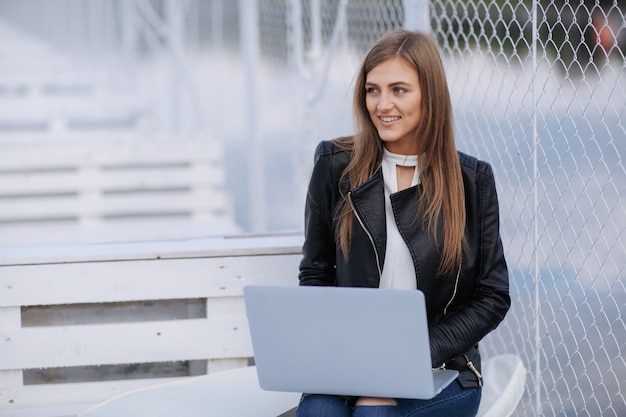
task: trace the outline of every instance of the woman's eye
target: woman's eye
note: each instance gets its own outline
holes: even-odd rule
[[[398,87],[397,86],[394,90],[395,93],[400,94],[406,93],[408,91],[404,88]]]
[[[374,87],[366,87],[366,94],[373,94],[377,93],[378,90]]]

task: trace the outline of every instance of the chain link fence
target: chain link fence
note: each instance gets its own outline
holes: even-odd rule
[[[495,169],[501,208],[501,229],[510,270],[513,306],[504,323],[481,344],[484,356],[517,352],[529,371],[524,395],[515,416],[626,416],[626,324],[623,314],[626,303],[626,184],[626,15],[626,2],[619,0],[536,1],[502,0],[351,0],[207,0],[63,1],[0,2],[0,17],[82,60],[107,68],[115,77],[133,80],[130,84],[154,103],[164,103],[143,131],[163,129],[200,130],[225,142],[229,184],[236,202],[237,219],[251,232],[301,228],[302,207],[315,144],[320,140],[351,133],[351,91],[354,74],[365,51],[381,34],[401,25],[431,30],[441,46],[453,99],[459,149],[489,161]],[[168,123],[174,112],[179,123]]]
[[[545,3],[501,2],[431,3],[431,25],[444,50],[457,111],[459,146],[492,162],[496,170],[501,203],[502,231],[510,267],[514,306],[504,325],[483,344],[487,352],[515,351],[522,356],[530,371],[524,399],[516,415],[571,416],[618,416],[626,414],[624,391],[626,330],[623,314],[626,293],[624,281],[626,208],[624,199],[626,130],[623,123],[626,100],[624,53],[626,49],[625,3],[557,2]]]

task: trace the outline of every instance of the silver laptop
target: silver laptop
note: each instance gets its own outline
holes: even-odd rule
[[[255,361],[260,387],[266,390],[326,394],[399,398],[428,399],[434,397],[458,376],[458,372],[451,370],[432,370],[424,295],[421,291],[330,287],[304,287],[246,286],[243,290]]]

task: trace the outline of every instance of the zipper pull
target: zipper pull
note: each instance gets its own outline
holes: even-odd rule
[[[439,370],[444,370],[446,369],[446,365],[445,361],[442,365],[436,368],[432,368],[432,370],[433,372]]]
[[[480,387],[484,386],[483,385],[482,375],[480,373],[474,365],[469,359],[467,355],[463,354],[466,360],[467,367],[474,373],[478,381]]]

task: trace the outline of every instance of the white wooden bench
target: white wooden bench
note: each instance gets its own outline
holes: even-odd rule
[[[275,416],[292,411],[300,396],[294,393],[272,393],[259,389],[254,367],[249,367],[252,351],[242,297],[243,286],[250,284],[297,285],[297,271],[302,241],[299,235],[195,239],[146,243],[124,243],[73,246],[14,248],[0,252],[0,410],[1,417],[60,417],[80,415],[84,417],[167,416],[174,415]],[[502,355],[483,361],[485,384],[479,417],[505,417],[512,414],[524,390],[526,371],[517,355]],[[182,371],[161,366],[178,363]],[[172,302],[180,307],[171,311]]]
[[[231,200],[226,189],[221,147],[218,143],[203,137],[169,137],[164,135],[140,138],[133,134],[84,136],[76,135],[40,137],[35,140],[3,141],[0,156],[0,246],[135,240],[147,240],[232,234],[239,230],[235,224]]]
[[[95,404],[119,394],[159,383],[174,381],[248,365],[252,354],[242,297],[242,287],[247,284],[297,285],[297,267],[300,257],[302,239],[300,235],[196,239],[142,243],[103,244],[71,246],[6,248],[0,254],[0,416],[54,417],[75,415]]]

